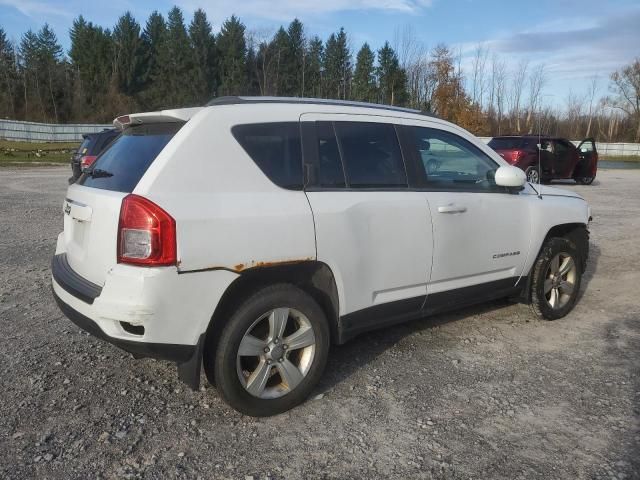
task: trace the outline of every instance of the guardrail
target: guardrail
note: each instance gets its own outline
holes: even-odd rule
[[[596,149],[601,157],[613,157],[636,156],[640,156],[640,143],[626,143],[622,142],[618,143],[614,143],[596,142]],[[483,142],[487,143],[494,137],[479,137]],[[580,141],[571,141],[576,147],[579,145]]]
[[[107,128],[112,128],[112,124],[51,124],[0,119],[0,139],[31,142],[81,142],[83,134],[99,132]]]

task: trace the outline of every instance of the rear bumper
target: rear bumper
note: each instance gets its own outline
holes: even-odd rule
[[[137,357],[147,357],[184,363],[190,360],[196,353],[198,345],[167,344],[163,343],[151,343],[128,340],[109,336],[99,327],[97,323],[76,310],[66,303],[58,296],[54,289],[53,294],[59,308],[66,317],[79,327],[94,336],[98,338],[114,345],[132,354]],[[64,285],[60,286],[64,289]]]

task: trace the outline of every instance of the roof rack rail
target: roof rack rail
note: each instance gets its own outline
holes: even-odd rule
[[[290,104],[310,104],[323,105],[346,106],[360,107],[394,111],[423,115],[437,118],[435,115],[415,109],[364,102],[329,99],[324,99],[301,97],[285,97],[263,96],[225,96],[215,98],[208,102],[205,106],[231,105],[238,104],[275,103]]]

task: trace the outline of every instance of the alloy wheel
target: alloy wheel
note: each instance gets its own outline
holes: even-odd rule
[[[295,389],[303,380],[310,370],[315,354],[316,337],[311,323],[305,315],[295,309],[285,308],[276,308],[264,314],[254,321],[244,335],[239,346],[236,363],[238,377],[242,385],[250,395],[263,399],[271,399],[281,397]]]
[[[549,264],[545,275],[544,286],[544,295],[549,306],[555,310],[561,309],[570,301],[573,294],[577,277],[577,267],[574,259],[569,253],[561,252],[554,256]]]

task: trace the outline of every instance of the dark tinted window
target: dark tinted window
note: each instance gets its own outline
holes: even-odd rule
[[[494,176],[498,165],[476,146],[459,136],[443,130],[420,127],[409,127],[419,166],[423,168],[427,187],[442,190],[487,190],[495,187]]]
[[[87,152],[89,145],[91,141],[91,137],[88,136],[83,139],[83,141],[79,147],[77,151],[78,156],[79,155],[83,155]]]
[[[525,146],[521,137],[503,137],[499,138],[492,138],[488,144],[492,149],[497,150],[510,150],[522,148]]]
[[[154,160],[183,124],[178,122],[168,124],[150,124],[131,127],[125,130],[110,147],[100,155],[89,172],[82,175],[77,183],[90,187],[123,192],[131,192]]]
[[[109,144],[118,136],[118,132],[107,131],[109,132],[102,132],[96,136],[96,139],[90,147],[89,152],[90,155],[97,155],[109,146]]]
[[[345,187],[345,182],[344,173],[333,125],[331,122],[317,122],[316,127],[318,142],[319,172],[319,180],[320,186],[338,188]]]
[[[232,127],[233,135],[247,153],[269,179],[278,186],[289,189],[301,189],[303,184],[302,169],[302,155],[299,122],[283,122],[281,123],[274,123],[239,125]]]
[[[407,186],[407,179],[403,160],[394,126],[390,124],[358,122],[334,122],[336,133],[339,141],[345,170],[349,186],[355,188],[399,188]]]

